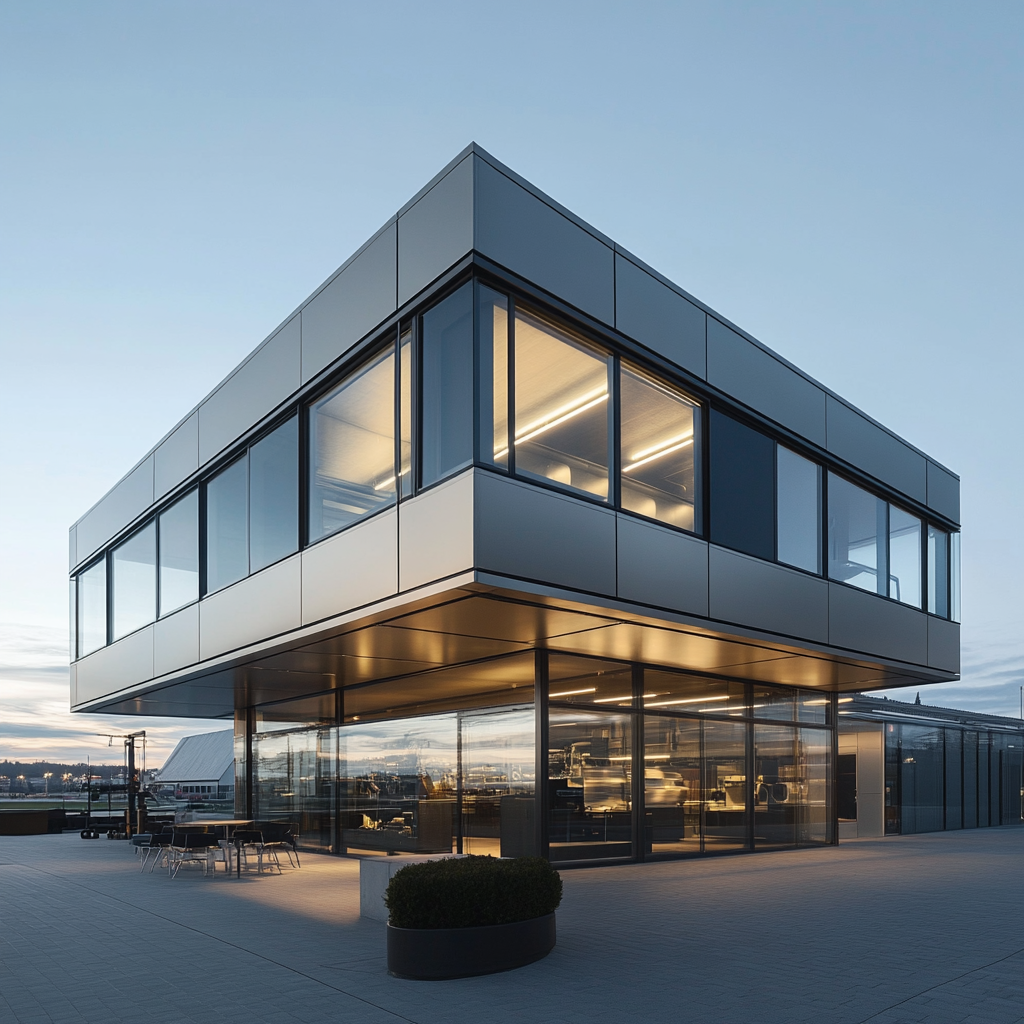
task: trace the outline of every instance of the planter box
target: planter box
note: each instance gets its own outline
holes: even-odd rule
[[[459,978],[499,972],[521,967],[545,957],[556,946],[555,913],[541,917],[509,924],[449,929],[410,929],[387,926],[387,953],[389,973],[396,977],[420,980],[435,980]]]

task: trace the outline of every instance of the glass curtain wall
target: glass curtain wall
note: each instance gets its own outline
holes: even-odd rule
[[[193,490],[161,514],[158,519],[160,568],[159,615],[163,616],[197,600],[199,596],[199,513],[198,490]]]
[[[112,624],[112,640],[116,640],[154,621],[156,617],[156,523],[152,522],[113,550],[111,556]]]
[[[817,574],[821,574],[821,466],[778,444],[776,450],[776,548],[778,561]]]
[[[106,561],[104,557],[80,573],[77,579],[78,656],[84,656],[104,646],[107,641],[107,614]]]
[[[294,416],[249,449],[249,572],[255,572],[296,551],[298,547],[298,503],[299,487],[298,464],[298,417]]]
[[[828,480],[828,521],[829,577],[873,593],[884,595],[888,593],[886,560],[887,506],[885,501],[830,472]]]

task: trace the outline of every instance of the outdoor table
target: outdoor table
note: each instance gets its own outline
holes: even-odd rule
[[[200,820],[189,822],[182,822],[181,825],[188,826],[198,826],[211,827],[215,829],[220,828],[225,829],[224,842],[231,842],[235,849],[236,877],[240,878],[240,842],[229,838],[226,833],[228,828],[236,829],[240,827],[254,824],[253,819],[212,819],[208,820]],[[230,865],[226,864],[226,870],[230,871]]]

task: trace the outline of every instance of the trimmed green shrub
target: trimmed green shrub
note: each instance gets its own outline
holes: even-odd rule
[[[561,901],[562,883],[560,876],[544,858],[520,858],[504,860],[486,856],[471,856],[463,858],[431,861],[406,866],[393,875],[383,900],[389,911],[391,926],[403,928],[457,928],[503,924],[532,919],[553,913]]]

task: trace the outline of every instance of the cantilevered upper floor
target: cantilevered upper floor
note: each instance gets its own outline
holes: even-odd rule
[[[319,688],[394,677],[538,645],[766,681],[843,690],[955,678],[959,668],[959,479],[828,390],[471,145],[379,231],[70,530],[73,707],[200,715],[229,714],[236,706]]]

